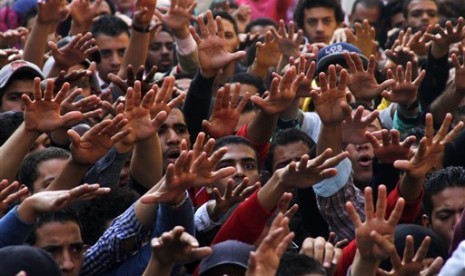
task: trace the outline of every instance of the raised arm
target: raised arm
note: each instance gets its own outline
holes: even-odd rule
[[[0,179],[7,179],[12,182],[15,179],[17,171],[21,162],[28,152],[35,139],[41,134],[45,132],[49,132],[61,127],[70,122],[82,120],[83,116],[80,112],[71,112],[60,116],[60,105],[69,89],[69,85],[65,84],[57,94],[53,97],[53,81],[48,81],[46,89],[43,93],[40,84],[40,78],[34,79],[34,100],[31,100],[27,95],[23,95],[22,99],[25,104],[24,122],[19,127],[0,149],[0,156],[2,157],[0,163]]]
[[[58,23],[66,19],[69,14],[69,9],[65,0],[50,0],[48,1],[38,2],[38,15],[26,42],[24,49],[23,59],[32,62],[42,68],[44,59],[43,55],[45,54],[47,45],[47,38],[50,33],[54,33]]]

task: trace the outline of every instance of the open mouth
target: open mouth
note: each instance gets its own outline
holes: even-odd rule
[[[358,160],[359,165],[362,167],[367,167],[371,166],[372,162],[372,158],[370,156],[366,155],[365,156],[361,156]]]
[[[167,159],[170,162],[168,163],[173,163],[175,162],[178,157],[179,159],[180,154],[180,150],[178,149],[172,149],[174,150],[169,150],[166,155]]]

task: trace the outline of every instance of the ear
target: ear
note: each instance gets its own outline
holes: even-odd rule
[[[422,225],[426,227],[431,228],[431,224],[429,216],[425,214],[423,214],[421,218],[422,224]]]

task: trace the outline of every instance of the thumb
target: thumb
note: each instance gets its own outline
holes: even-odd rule
[[[72,145],[74,145],[76,146],[80,144],[81,140],[80,136],[79,135],[75,130],[71,129],[70,128],[67,132],[68,135],[71,141]]]
[[[50,41],[49,40],[48,45],[51,50],[53,55],[55,55],[59,54],[59,51],[56,43],[52,41]]]
[[[211,123],[207,120],[203,120],[202,123],[202,127],[206,133],[210,133],[211,129]]]
[[[238,52],[231,53],[229,56],[230,62],[242,59],[244,56],[245,58],[246,52],[244,51],[236,51]]]
[[[152,121],[152,125],[158,130],[165,121],[167,117],[167,115],[166,111],[162,111],[158,113]]]
[[[84,115],[79,111],[72,111],[67,113],[62,116],[62,119],[65,124],[71,121],[76,121],[78,122],[83,120],[84,119]]]

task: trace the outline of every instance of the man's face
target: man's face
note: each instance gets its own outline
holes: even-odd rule
[[[25,94],[32,98],[33,96],[34,84],[34,80],[12,80],[6,88],[3,93],[1,101],[0,112],[15,111],[23,111],[25,107],[21,98],[22,94]]]
[[[283,168],[293,161],[299,161],[302,155],[308,154],[310,150],[308,146],[303,141],[300,141],[285,145],[275,146],[273,163],[272,167],[274,173],[277,169]]]
[[[361,23],[362,23],[364,19],[367,19],[370,25],[374,27],[375,29],[379,29],[380,17],[380,11],[377,6],[371,6],[367,7],[360,3],[358,3],[355,8],[353,14],[349,16],[351,26],[354,26],[356,22]]]
[[[49,159],[38,164],[37,170],[38,174],[37,179],[33,183],[33,192],[35,193],[43,191],[47,188],[50,184],[62,171],[67,161],[66,159]]]
[[[373,148],[370,143],[366,143],[361,145],[347,144],[346,150],[349,154],[349,158],[351,162],[354,173],[354,181],[359,188],[364,187],[369,184],[373,176],[372,168],[372,163],[374,156]]]
[[[432,196],[433,207],[429,224],[432,230],[440,236],[446,244],[447,249],[451,242],[456,222],[460,219],[462,212],[465,207],[465,187],[450,187],[437,194]]]
[[[212,185],[215,187],[223,194],[227,186],[228,179],[234,179],[234,187],[240,184],[245,177],[248,177],[249,181],[249,185],[252,185],[259,181],[259,173],[258,162],[255,151],[247,145],[243,144],[230,144],[225,146],[228,148],[227,153],[223,156],[221,160],[218,164],[216,169],[226,168],[231,166],[235,168],[236,172],[232,176],[218,180]]]
[[[439,22],[438,12],[438,8],[435,2],[428,0],[414,0],[408,4],[408,10],[407,21],[408,25],[412,27],[416,27],[423,31],[425,31],[429,24],[433,26]]]
[[[309,39],[311,43],[324,43],[329,44],[334,32],[338,26],[335,16],[335,12],[333,9],[322,7],[315,7],[317,8],[305,9],[304,14],[304,30],[305,36]]]
[[[153,65],[157,66],[159,72],[165,72],[171,69],[173,65],[174,45],[173,46],[174,41],[172,36],[169,33],[161,31],[158,35],[149,46],[149,51],[146,64],[147,70],[151,69]]]
[[[169,163],[174,163],[179,156],[180,152],[180,145],[182,140],[184,139],[188,142],[188,146],[190,147],[190,143],[188,130],[185,121],[184,116],[178,108],[172,109],[165,122],[163,123],[158,132],[163,155],[163,159],[164,169],[165,171]]]
[[[129,43],[129,36],[124,32],[116,36],[110,36],[103,34],[98,34],[96,38],[96,44],[99,48],[99,50],[101,57],[101,62],[97,64],[97,68],[100,78],[104,81],[108,83],[110,82],[107,76],[110,73],[117,74],[120,69],[125,51]]]
[[[60,267],[63,275],[79,275],[82,266],[83,260],[84,247],[79,226],[73,221],[68,221],[64,222],[54,222],[46,223],[36,230],[36,235],[37,239],[35,244],[33,246],[43,249],[51,254]]]
[[[227,49],[226,50],[231,53],[232,53],[236,52],[239,46],[239,41],[238,36],[234,29],[234,25],[229,21],[224,19],[222,19],[223,26],[224,28],[225,38],[227,43],[226,45]]]

